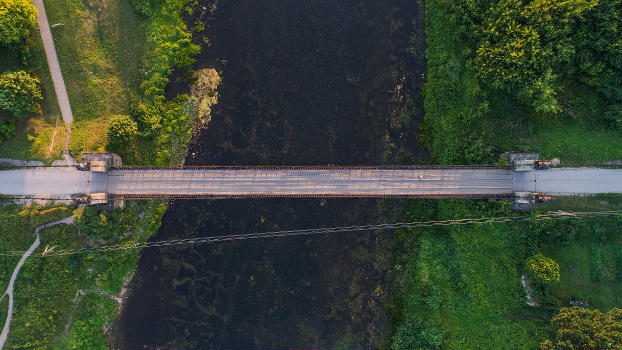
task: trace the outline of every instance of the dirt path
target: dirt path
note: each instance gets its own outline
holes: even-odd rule
[[[38,19],[41,37],[44,47],[49,67],[62,116],[64,123],[73,123],[73,118],[68,96],[58,60],[51,32],[45,10],[43,0],[33,0],[34,4],[38,11]]]
[[[29,248],[22,256],[15,268],[13,272],[7,289],[0,299],[1,300],[6,296],[8,296],[9,300],[7,315],[4,326],[0,335],[0,350],[2,349],[7,339],[10,324],[12,319],[13,303],[13,289],[16,278],[22,266],[26,260],[40,244],[39,230],[60,224],[69,224],[73,223],[73,216],[70,217],[42,225],[36,228],[35,233],[36,239]]]

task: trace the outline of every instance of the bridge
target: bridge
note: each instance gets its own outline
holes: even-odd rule
[[[227,198],[280,197],[380,197],[445,198],[499,198],[516,197],[517,193],[545,193],[553,195],[563,195],[609,193],[622,193],[622,169],[574,168],[554,168],[546,170],[516,171],[510,167],[484,166],[360,166],[347,167],[337,166],[313,167],[280,166],[274,167],[222,167],[218,166],[166,168],[142,167],[123,167],[119,166],[101,171],[81,171],[73,167],[40,167],[0,170],[0,194],[15,197],[26,197],[50,199],[69,199],[78,194],[100,193],[111,199],[168,198]]]

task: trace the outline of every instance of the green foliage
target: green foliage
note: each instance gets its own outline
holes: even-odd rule
[[[575,50],[572,30],[575,22],[580,22],[582,14],[592,8],[597,3],[586,0],[559,1],[549,0],[502,0],[493,4],[485,14],[480,10],[470,17],[480,20],[467,26],[466,30],[473,31],[478,46],[475,57],[475,66],[483,83],[493,88],[505,90],[509,92],[515,91],[517,97],[528,105],[532,105],[536,113],[552,115],[562,111],[556,97],[558,89],[557,75],[562,73],[561,67],[569,63]],[[469,13],[475,10],[473,6],[463,5],[462,10]],[[483,1],[479,6],[486,6]]]
[[[15,133],[15,121],[11,119],[7,120],[1,120],[0,123],[0,143],[12,137]]]
[[[604,118],[610,125],[622,128],[622,83],[622,32],[622,2],[615,0],[599,0],[596,6],[583,13],[583,20],[575,23],[573,38],[576,49],[572,59],[571,69],[578,69],[572,72],[580,81],[598,90],[608,100],[608,105],[604,114]]]
[[[82,234],[91,239],[97,240],[102,239],[106,241],[112,240],[118,237],[123,232],[120,232],[121,225],[118,211],[108,212],[110,211],[100,211],[92,207],[85,207],[74,212],[74,222],[79,228]]]
[[[593,280],[604,282],[614,282],[619,279],[618,274],[619,267],[622,263],[621,258],[622,253],[613,246],[602,244],[590,244],[591,256],[591,275]]]
[[[163,0],[132,0],[132,5],[136,11],[136,12],[145,17],[150,17],[153,13],[154,8],[156,9],[161,5],[162,1]]]
[[[451,26],[452,16],[443,5],[432,1],[426,3],[426,56],[428,64],[428,80],[424,88],[424,100],[425,118],[422,128],[422,140],[431,150],[437,162],[441,164],[487,163],[493,160],[494,149],[484,141],[483,133],[476,128],[477,121],[482,119],[488,111],[488,102],[473,72],[469,70],[466,60],[462,56],[459,42],[446,39],[455,37],[455,29]],[[441,133],[444,137],[438,137]]]
[[[415,316],[434,323],[443,334],[442,349],[494,349],[498,348],[533,349],[543,340],[545,329],[541,320],[533,319],[535,313],[524,305],[524,292],[521,285],[519,266],[537,249],[533,236],[528,234],[527,223],[492,224],[426,228],[398,232],[400,250],[397,254],[395,272],[397,280],[393,290],[397,291],[398,306],[396,330],[403,334],[408,327],[403,324],[409,316]],[[455,218],[511,215],[506,201],[412,200],[410,204],[409,213],[405,220],[412,221]]]
[[[426,37],[427,81],[423,90],[425,115],[420,139],[430,150],[436,164],[493,163],[500,153],[510,150],[538,149],[543,157],[561,157],[563,165],[587,165],[622,157],[622,141],[618,132],[607,127],[620,124],[622,109],[620,100],[622,77],[619,28],[622,23],[620,2],[608,0],[588,4],[584,1],[490,1],[486,0],[452,1],[431,0],[426,2]],[[597,79],[591,79],[579,69],[578,57],[584,57],[581,64],[588,70],[587,61]],[[539,48],[530,48],[529,39]],[[578,51],[581,46],[581,52],[593,52],[586,56]],[[522,8],[512,7],[514,3],[521,4]],[[530,62],[529,55],[536,55]]]
[[[392,341],[391,349],[396,350],[413,350],[434,349],[438,349],[442,342],[442,334],[437,328],[433,322],[425,321],[421,318],[414,315],[409,315],[404,322],[401,323],[394,335]]]
[[[37,77],[34,77],[23,71],[7,72],[0,75],[0,108],[7,110],[17,116],[23,116],[29,113],[40,111],[39,103],[42,99],[41,93],[39,85],[40,81]]]
[[[132,104],[130,114],[138,123],[138,130],[143,138],[139,139],[138,146],[142,149],[140,157],[142,162],[161,165],[178,164],[183,158],[183,146],[189,142],[195,113],[194,100],[183,94],[168,102],[163,91],[168,83],[168,77],[172,72],[171,67],[175,66],[187,69],[196,61],[191,57],[199,53],[199,46],[192,43],[192,38],[181,18],[182,10],[187,9],[195,3],[185,0],[174,0],[142,1],[133,2],[138,12],[147,13],[137,9],[141,6],[149,6],[151,13],[150,17],[146,24],[148,39],[147,44],[148,48],[144,64],[144,75],[140,87],[142,94]]]
[[[138,250],[123,250],[103,252],[88,252],[67,256],[41,257],[42,250],[47,246],[57,249],[86,248],[86,242],[74,225],[63,225],[40,230],[41,245],[23,266],[15,286],[15,309],[6,347],[10,349],[17,348],[40,349],[50,348],[63,349],[79,349],[106,348],[106,342],[103,332],[103,325],[111,323],[116,313],[116,304],[109,298],[109,294],[119,294],[125,278],[137,267]],[[0,233],[3,238],[0,243],[2,251],[13,250],[25,250],[34,240],[32,233],[36,226],[71,215],[71,211],[64,207],[23,207],[9,205],[0,207]],[[127,229],[127,234],[120,237],[116,233],[113,243],[118,244],[129,244],[146,241],[158,229],[165,207],[161,202],[129,202],[127,207],[116,213],[121,226]],[[6,284],[20,256],[0,256],[0,279]]]
[[[146,58],[145,71],[146,79],[140,84],[145,96],[149,98],[150,102],[165,102],[164,89],[168,81],[172,66],[187,67],[195,62],[191,57],[199,52],[199,47],[191,42],[191,34],[186,31],[186,27],[180,17],[181,12],[188,0],[165,0],[161,7],[157,9],[148,23],[149,39],[148,45],[150,49]]]
[[[540,253],[538,253],[528,258],[525,265],[528,274],[534,281],[546,284],[555,283],[559,282],[560,276],[559,268],[559,264],[552,259],[547,257]]]
[[[118,144],[121,143],[125,143],[132,140],[137,133],[137,124],[130,117],[123,115],[115,115],[110,118],[107,134],[109,142]]]
[[[540,350],[564,350],[568,349],[585,350],[608,349],[619,349],[622,345],[622,310],[615,308],[604,314],[597,310],[589,310],[577,307],[570,308],[562,308],[558,314],[551,319],[551,324],[554,334],[554,338],[552,341],[548,339],[541,344]]]
[[[80,306],[80,310],[76,315],[68,340],[68,349],[108,349],[107,343],[102,330],[102,326],[111,321],[116,315],[116,307],[115,303],[105,296],[93,293],[89,293],[83,297]]]
[[[27,0],[0,0],[0,44],[11,44],[19,42],[27,37],[36,26],[36,22],[37,10],[31,1]]]

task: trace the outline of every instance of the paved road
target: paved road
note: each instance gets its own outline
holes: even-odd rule
[[[326,196],[408,196],[412,197],[423,196],[507,196],[514,192],[540,192],[555,195],[606,193],[622,193],[622,169],[562,168],[543,171],[515,172],[505,169],[391,169],[332,169],[328,170],[308,169],[174,169],[150,169],[112,170],[108,174],[79,171],[72,167],[41,167],[15,170],[0,170],[0,194],[19,196],[32,196],[40,198],[68,198],[71,194],[82,193],[107,192],[112,195],[131,197],[166,196],[240,197],[257,196],[298,196],[303,197]]]
[[[50,28],[44,7],[43,0],[33,0],[34,4],[38,11],[38,19],[41,38],[43,43],[53,83],[61,113],[64,123],[73,123],[73,117],[70,104],[57,56]]]
[[[11,194],[17,196],[32,196],[40,198],[69,198],[71,194],[97,192],[106,192],[106,175],[102,173],[94,173],[76,170],[75,167],[36,167],[30,168],[11,170],[0,170],[0,194]]]
[[[0,350],[2,349],[7,339],[10,325],[12,319],[13,303],[14,305],[13,294],[14,283],[22,266],[26,260],[40,244],[39,230],[60,224],[69,224],[73,223],[73,216],[70,217],[46,224],[40,226],[35,229],[35,234],[36,238],[27,251],[24,253],[14,269],[8,286],[5,292],[0,299],[1,300],[6,296],[8,296],[9,300],[7,315],[4,326],[0,335]]]
[[[575,168],[554,168],[544,171],[518,172],[514,174],[513,183],[514,192],[533,192],[546,193],[552,195],[596,194],[599,193],[622,193],[622,169]]]
[[[506,169],[424,170],[390,170],[370,169],[342,170],[338,169],[326,170],[264,170],[260,169],[246,170],[217,170],[209,169],[177,170],[163,169],[161,170],[115,170],[110,172],[108,178],[108,193],[112,195],[128,194],[138,196],[164,194],[183,196],[322,196],[408,196],[489,195],[508,195],[512,193],[512,172]]]

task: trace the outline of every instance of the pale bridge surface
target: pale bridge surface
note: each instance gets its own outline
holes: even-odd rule
[[[331,167],[320,168],[306,167],[246,167],[242,168],[212,167],[145,169],[138,168],[113,169],[106,173],[79,171],[72,167],[36,167],[32,168],[0,171],[0,194],[15,196],[46,198],[69,198],[72,194],[106,192],[112,197],[137,198],[162,197],[184,198],[235,197],[509,197],[516,192],[535,192],[559,195],[605,193],[622,193],[622,169],[562,168],[538,171],[516,172],[504,167]]]
[[[512,172],[507,169],[492,168],[488,169],[372,169],[264,169],[251,169],[221,170],[200,169],[178,170],[169,169],[147,170],[117,170],[109,172],[108,181],[108,192],[111,196],[136,197],[145,197],[170,195],[174,197],[248,197],[267,196],[271,197],[292,196],[309,197],[370,196],[374,197],[397,196],[415,197],[420,196],[492,196],[512,193]]]

